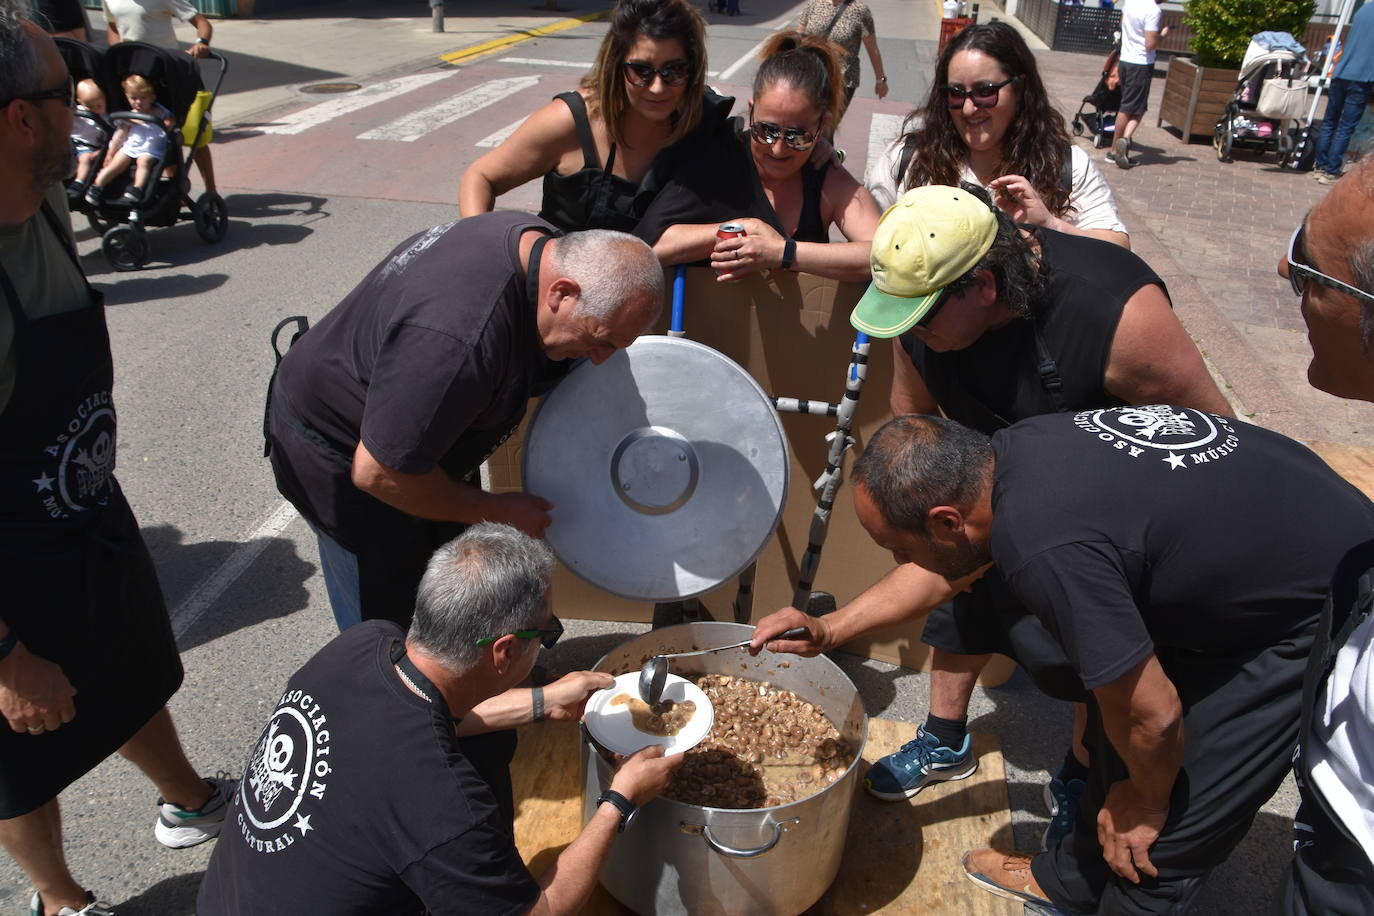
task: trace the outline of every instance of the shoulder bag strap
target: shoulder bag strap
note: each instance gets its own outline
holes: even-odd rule
[[[840,18],[852,0],[843,0],[830,21],[822,33],[828,38]]]

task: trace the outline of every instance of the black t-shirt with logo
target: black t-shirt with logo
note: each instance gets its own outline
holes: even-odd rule
[[[291,678],[270,719],[250,751],[240,785],[198,897],[199,916],[418,914],[499,914],[527,912],[540,892],[516,851],[509,816],[501,813],[493,792],[464,755],[442,696],[430,703],[408,689],[392,667],[391,650],[405,635],[399,625],[369,620],[340,634]]]
[[[403,242],[346,297],[292,347],[281,364],[273,388],[273,464],[279,489],[303,514],[346,547],[356,550],[395,513],[351,484],[350,463],[359,440],[383,464],[406,474],[422,474],[439,466],[458,480],[473,472],[519,423],[529,398],[543,394],[566,373],[572,362],[549,360],[543,352],[519,254],[520,234],[534,228],[556,236],[554,227],[527,214],[502,211],[434,227]]]
[[[1303,445],[1271,431],[1193,409],[1157,405],[1095,410],[1030,418],[994,435],[995,471],[991,544],[994,561],[1020,599],[1058,639],[1089,689],[1110,683],[1144,660],[1156,646],[1227,655],[1268,645],[1311,624],[1318,616],[1333,569],[1348,549],[1366,539],[1374,521],[1374,505]]]

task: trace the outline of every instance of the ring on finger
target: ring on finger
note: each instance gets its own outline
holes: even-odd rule
[[[28,733],[35,735],[43,733],[46,729],[42,726],[28,726],[27,729]]]

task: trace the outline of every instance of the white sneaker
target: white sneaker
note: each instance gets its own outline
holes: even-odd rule
[[[113,909],[106,903],[98,902],[92,892],[86,890],[87,904],[81,910],[75,910],[68,906],[62,907],[58,912],[57,916],[115,916]],[[30,916],[43,916],[44,912],[40,895],[36,890],[31,898],[30,909]]]
[[[213,789],[211,797],[199,810],[189,811],[158,798],[159,816],[154,828],[156,839],[165,846],[172,848],[186,848],[200,844],[216,837],[220,833],[229,805],[239,781],[221,776],[203,780]]]

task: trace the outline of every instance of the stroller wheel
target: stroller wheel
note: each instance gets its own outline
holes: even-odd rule
[[[1214,131],[1214,145],[1220,162],[1232,162],[1232,150],[1234,138],[1230,119],[1226,118],[1218,123]]]
[[[102,249],[108,261],[117,271],[130,271],[138,269],[145,265],[148,259],[148,247],[143,228],[126,225],[117,225],[107,231],[102,240]]]
[[[1084,126],[1082,122],[1078,117],[1074,117],[1072,124],[1072,132],[1075,137],[1082,136],[1084,130]]]
[[[102,236],[118,223],[103,216],[95,209],[87,210],[87,221],[90,228],[98,235]]]
[[[228,218],[224,200],[216,192],[205,192],[193,203],[191,208],[196,230],[202,239],[208,243],[217,243],[226,235]]]

